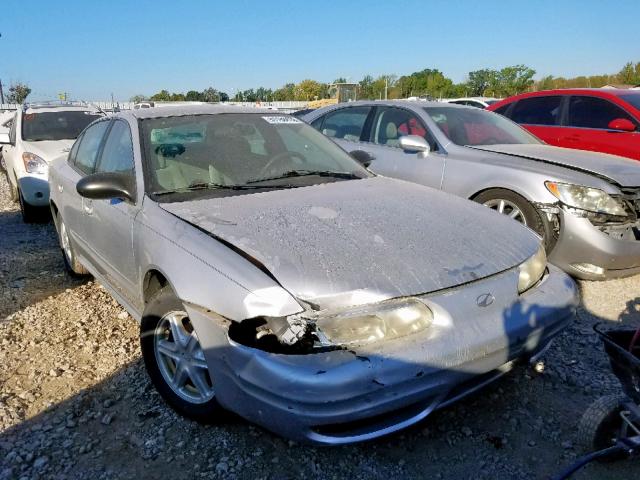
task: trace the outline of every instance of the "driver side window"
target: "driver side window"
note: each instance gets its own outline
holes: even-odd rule
[[[400,147],[400,137],[407,135],[418,135],[426,140],[434,151],[435,149],[435,142],[420,119],[416,115],[409,111],[400,108],[386,107],[379,108],[375,119],[373,123],[373,142],[379,145],[398,148]]]

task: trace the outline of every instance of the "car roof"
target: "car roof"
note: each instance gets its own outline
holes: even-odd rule
[[[555,89],[543,90],[532,92],[528,92],[513,96],[504,100],[511,100],[517,98],[522,98],[530,96],[551,95],[561,95],[584,94],[593,94],[605,96],[609,95],[612,96],[618,96],[631,94],[636,95],[640,95],[640,90],[621,89],[613,88],[567,88],[565,89]]]
[[[338,108],[356,106],[384,106],[407,107],[414,109],[421,109],[425,107],[468,108],[476,108],[462,105],[436,101],[412,100],[364,100],[342,103],[334,104],[319,110],[327,111],[334,108]]]
[[[273,115],[275,114],[286,115],[290,114],[279,112],[261,107],[244,107],[232,105],[206,104],[192,105],[185,105],[165,106],[123,111],[112,116],[115,117],[139,119],[160,118],[179,116],[213,114],[237,113],[264,114]]]
[[[33,106],[27,105],[25,109],[24,108],[24,113],[63,112],[72,111],[101,113],[100,109],[94,106],[90,105],[81,106],[77,105],[55,105],[39,106],[35,105]]]

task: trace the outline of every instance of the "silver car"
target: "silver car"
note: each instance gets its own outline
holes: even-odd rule
[[[307,114],[304,119],[349,151],[356,151],[361,158],[372,155],[366,162],[374,172],[440,189],[483,204],[528,226],[544,238],[550,262],[579,278],[598,280],[640,273],[640,234],[638,216],[640,209],[640,164],[636,161],[605,154],[554,147],[545,144],[508,119],[493,113],[474,108],[432,102],[376,101],[339,104]]]
[[[504,374],[519,360],[535,358],[570,319],[576,303],[576,287],[568,275],[547,264],[540,238],[527,228],[471,202],[414,183],[374,176],[335,144],[297,118],[265,110],[234,107],[199,106],[140,109],[96,121],[83,132],[66,158],[57,159],[50,168],[51,206],[66,266],[72,274],[92,273],[141,324],[141,347],[148,374],[163,398],[180,413],[201,421],[223,416],[226,408],[277,433],[302,441],[333,444],[367,440],[406,427]]]

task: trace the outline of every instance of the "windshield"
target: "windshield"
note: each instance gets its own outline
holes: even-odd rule
[[[516,124],[500,115],[480,109],[448,107],[424,107],[426,111],[443,134],[455,144],[463,146],[480,146],[500,144],[537,144],[541,143],[538,139]]]
[[[637,93],[633,94],[625,94],[618,96],[622,99],[633,106],[635,108],[640,110],[640,93]]]
[[[208,114],[146,119],[141,120],[148,192],[155,195],[173,193],[193,195],[204,190],[215,191],[221,195],[238,194],[231,192],[239,190],[294,187],[352,178],[363,178],[371,176],[364,168],[339,147],[307,124],[291,116],[262,113],[256,114]]]
[[[78,135],[82,132],[87,125],[102,116],[96,112],[86,111],[55,111],[53,112],[29,113],[24,114],[22,118],[22,139],[25,141],[38,141],[51,140],[76,139]]]

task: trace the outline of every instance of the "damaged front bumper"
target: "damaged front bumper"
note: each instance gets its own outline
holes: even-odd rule
[[[249,420],[279,434],[299,441],[323,444],[339,444],[368,440],[399,430],[419,421],[435,409],[445,406],[492,381],[508,371],[516,360],[530,357],[540,351],[569,321],[577,303],[577,292],[573,280],[556,268],[551,266],[549,271],[537,286],[520,296],[515,291],[518,274],[513,270],[457,288],[419,297],[434,313],[434,323],[426,330],[416,334],[351,350],[342,349],[302,355],[276,354],[245,346],[230,339],[224,328],[203,311],[187,307],[200,339],[211,371],[218,400],[223,406]]]
[[[639,222],[630,222],[623,225],[605,226],[600,227],[593,224],[588,218],[578,217],[565,210],[559,209],[560,235],[553,249],[549,254],[549,261],[577,278],[592,280],[603,280],[628,276],[640,273],[640,237]]]

